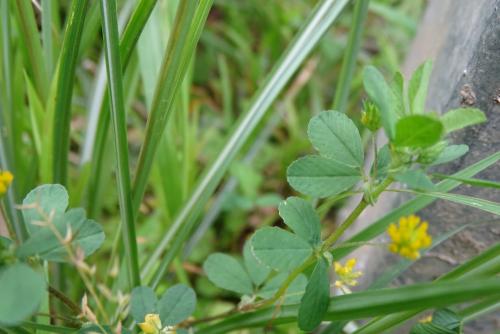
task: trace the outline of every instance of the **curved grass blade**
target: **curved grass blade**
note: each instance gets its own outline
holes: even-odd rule
[[[113,124],[115,149],[117,164],[117,174],[120,209],[120,213],[124,226],[122,229],[125,248],[128,261],[129,277],[131,287],[140,286],[140,277],[138,259],[136,236],[135,231],[129,168],[126,115],[123,94],[122,78],[118,40],[118,26],[116,14],[116,5],[114,0],[101,0],[101,7],[105,53],[109,86],[109,103]]]
[[[66,186],[67,180],[68,157],[69,151],[71,111],[71,104],[74,81],[74,77],[79,48],[85,21],[86,12],[89,0],[73,1],[72,3],[58,65],[57,91],[55,101],[53,135],[53,177],[54,183],[59,183]]]
[[[240,121],[223,149],[214,162],[201,178],[189,199],[176,218],[169,231],[161,241],[143,269],[143,274],[147,276],[166,248],[169,247],[169,251],[164,257],[151,282],[151,286],[156,286],[171,262],[174,259],[196,224],[197,219],[236,155],[283,88],[325,32],[335,20],[349,0],[323,0],[317,6],[288,48],[276,64],[259,91],[255,95],[248,111]]]

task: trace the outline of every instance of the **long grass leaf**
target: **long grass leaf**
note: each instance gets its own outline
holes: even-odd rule
[[[323,0],[318,4],[286,51],[282,55],[258,92],[256,92],[248,111],[240,121],[223,149],[214,162],[201,178],[186,204],[184,206],[166,235],[159,244],[143,269],[143,274],[148,274],[165,249],[169,247],[168,253],[163,257],[160,265],[151,282],[151,286],[156,286],[171,262],[180,250],[187,239],[204,207],[227,170],[230,164],[283,88],[325,32],[335,20],[349,0]]]
[[[72,3],[65,34],[59,59],[58,69],[57,90],[55,102],[53,136],[53,179],[55,183],[59,183],[65,185],[67,181],[68,160],[70,137],[71,105],[75,70],[78,57],[78,52],[84,25],[88,0],[73,1]]]
[[[135,231],[129,168],[126,115],[123,94],[123,86],[119,52],[118,31],[118,26],[116,14],[116,3],[112,0],[101,0],[101,6],[104,42],[109,88],[109,102],[112,118],[116,158],[117,164],[117,173],[120,211],[123,227],[123,237],[128,263],[130,285],[133,287],[140,285],[140,279],[136,235]]]

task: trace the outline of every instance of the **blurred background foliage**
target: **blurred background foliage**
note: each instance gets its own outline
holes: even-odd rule
[[[176,107],[161,142],[145,198],[141,206],[137,227],[141,258],[153,250],[189,195],[201,173],[215,158],[260,85],[316,3],[308,0],[216,0],[209,17],[187,77],[183,83]],[[207,255],[216,251],[240,253],[243,243],[256,227],[280,224],[276,207],[280,200],[293,193],[286,182],[285,169],[293,160],[311,150],[306,134],[307,124],[312,115],[332,107],[352,19],[351,3],[313,52],[287,87],[233,164],[219,192],[207,206],[202,225],[188,243],[183,256],[175,261],[172,275],[181,282],[194,286],[199,295],[198,313],[206,315],[217,313],[229,306],[223,301],[236,302],[211,285],[203,275],[200,265]],[[106,247],[91,259],[99,267],[109,267],[108,274],[114,275],[117,264],[111,251],[119,236],[117,229],[119,214],[113,171],[115,163],[111,136],[105,137],[106,147],[98,176],[92,165],[99,115],[103,102],[103,83],[106,77],[100,26],[99,1],[91,1],[85,25],[76,76],[72,104],[70,170],[68,188],[72,206],[84,205],[89,215],[106,227]],[[46,134],[34,131],[34,123],[43,123],[44,93],[35,91],[27,59],[33,50],[26,50],[17,29],[11,29],[12,80],[11,102],[16,111],[12,119],[2,120],[13,141],[7,149],[16,177],[15,186],[17,201],[36,185],[45,182],[41,166],[48,157],[41,156],[39,146]],[[348,100],[346,111],[355,121],[359,121],[363,98],[361,72],[362,65],[372,64],[386,73],[392,73],[399,69],[414,34],[425,4],[425,0],[372,0],[370,6]],[[128,113],[130,164],[135,165],[143,138],[146,120],[178,0],[160,0],[138,42],[138,46],[124,75],[124,89]],[[55,73],[54,66],[62,41],[63,29],[70,3],[62,1],[52,7],[52,50],[53,54],[44,65],[49,83]],[[125,22],[133,7],[134,1],[118,1],[120,21]],[[36,23],[41,25],[40,12],[34,9]],[[9,91],[5,81],[1,91],[6,95]],[[11,25],[16,24],[16,18],[11,17]],[[216,304],[212,298],[221,297]],[[331,213],[326,219],[335,219]],[[78,286],[75,282],[75,297]],[[7,57],[4,51],[2,61]]]

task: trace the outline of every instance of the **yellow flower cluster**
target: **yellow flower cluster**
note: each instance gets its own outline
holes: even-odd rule
[[[428,223],[424,221],[421,221],[420,217],[413,215],[406,217],[401,217],[398,225],[394,224],[390,225],[387,231],[392,241],[389,247],[390,252],[399,254],[404,257],[414,260],[420,257],[419,250],[431,246],[432,240],[431,236],[427,234]]]
[[[168,326],[162,329],[162,324],[160,319],[159,314],[146,314],[144,322],[138,324],[144,334],[176,334],[176,330],[172,327]]]
[[[6,193],[9,186],[12,182],[13,178],[13,175],[8,171],[0,171],[0,196],[1,196]]]
[[[334,282],[336,287],[349,286],[353,286],[357,285],[357,280],[362,274],[362,272],[354,270],[356,263],[356,258],[352,258],[346,261],[345,265],[340,264],[342,263],[336,262],[334,264],[334,269],[338,279]]]

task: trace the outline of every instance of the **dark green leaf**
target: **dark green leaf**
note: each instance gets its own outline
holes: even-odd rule
[[[160,316],[161,322],[163,326],[172,326],[181,322],[190,316],[194,311],[196,307],[196,295],[193,289],[183,284],[178,284],[169,288],[162,296],[158,303],[158,309]]]
[[[286,225],[290,227],[293,231],[296,234],[314,246],[318,244],[321,240],[321,229],[320,220],[314,209],[310,203],[298,197],[289,197],[279,205],[279,214],[283,219]]]
[[[435,186],[426,174],[420,170],[407,170],[407,171],[399,173],[394,176],[396,180],[407,185],[409,188],[419,190],[434,190]]]
[[[271,269],[262,263],[256,258],[252,252],[251,247],[251,243],[249,239],[245,243],[243,252],[244,260],[244,264],[247,271],[255,286],[260,286],[266,279],[270,275]]]
[[[308,331],[313,331],[321,322],[326,312],[327,312],[330,301],[330,283],[328,271],[328,263],[324,258],[320,258],[317,263],[312,273],[301,301],[298,313],[298,324],[301,330]]]
[[[154,314],[158,313],[157,304],[157,300],[156,296],[154,292],[150,287],[141,286],[133,289],[131,294],[130,307],[130,314],[136,322],[140,323],[144,322],[146,314]]]
[[[46,284],[42,276],[26,265],[22,263],[17,263],[10,266],[3,267],[0,272],[0,294],[1,298],[0,307],[0,325],[12,326],[17,325],[37,311],[45,292]]]
[[[212,283],[220,288],[232,291],[241,294],[247,294],[249,295],[253,293],[253,288],[251,279],[240,263],[234,258],[228,255],[220,253],[216,253],[209,256],[204,263],[203,266],[205,272]]]
[[[314,156],[310,155],[294,161],[288,168],[287,173],[287,178],[290,185],[298,191],[316,198],[322,198],[338,194],[347,190],[361,180],[360,171],[338,163],[335,161],[319,156]]]
[[[336,111],[324,111],[311,119],[308,129],[308,135],[313,145],[319,152],[324,157],[334,160],[338,163],[347,165],[351,167],[361,167],[363,164],[364,154],[360,135],[356,125],[346,115]]]
[[[393,139],[395,135],[396,112],[394,106],[397,105],[393,102],[397,100],[391,89],[380,72],[374,66],[368,66],[364,68],[363,77],[363,81],[365,90],[372,101],[381,111],[381,121],[388,138]]]
[[[290,271],[302,264],[312,253],[312,247],[303,239],[292,233],[277,227],[265,227],[256,231],[251,240],[253,252],[258,259],[270,267],[279,271]]]
[[[437,143],[441,138],[443,131],[443,126],[439,120],[425,115],[412,115],[401,118],[396,125],[396,136],[393,143],[398,146],[417,148],[418,147],[422,148],[429,147]]]
[[[457,130],[461,129],[468,126],[477,124],[487,121],[486,117],[482,111],[478,109],[474,108],[460,108],[451,110],[444,114],[441,118],[441,122],[443,123],[445,131],[448,133]]]
[[[427,94],[430,77],[432,70],[432,61],[426,61],[416,69],[410,80],[408,90],[408,94],[410,106],[410,110],[412,114],[423,114],[425,110],[425,105]]]

